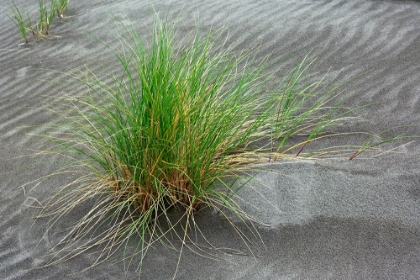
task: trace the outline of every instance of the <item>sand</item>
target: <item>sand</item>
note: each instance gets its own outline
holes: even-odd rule
[[[420,142],[413,138],[383,147],[394,151],[375,157],[378,153],[363,154],[350,162],[347,155],[329,160],[281,162],[263,165],[253,185],[265,185],[260,189],[274,207],[245,191],[241,194],[257,207],[247,209],[267,225],[258,227],[261,239],[251,236],[251,253],[229,225],[213,213],[205,212],[195,217],[202,231],[211,243],[222,249],[213,253],[218,260],[200,257],[186,250],[177,274],[177,279],[420,279],[420,160]],[[152,24],[152,7],[148,1],[121,0],[117,1],[98,0],[92,1],[71,0],[67,19],[55,21],[50,29],[56,38],[22,46],[18,31],[5,13],[9,13],[9,1],[1,2],[0,68],[0,279],[139,279],[135,266],[126,270],[123,263],[106,262],[86,271],[80,271],[94,262],[94,256],[83,254],[64,263],[40,269],[45,262],[42,256],[60,238],[56,228],[46,233],[46,220],[33,221],[37,210],[27,206],[35,206],[58,186],[71,179],[71,174],[47,180],[33,192],[29,183],[62,165],[60,158],[27,156],[43,146],[42,140],[34,135],[45,133],[57,119],[44,106],[62,94],[84,94],[84,88],[67,87],[63,76],[45,68],[61,71],[86,66],[94,71],[101,71],[97,61],[116,69],[113,54],[86,32],[110,43],[116,42],[118,33],[108,12],[126,16],[124,22],[135,24],[141,34],[147,34]],[[377,132],[406,124],[392,133],[420,134],[420,1],[315,0],[295,1],[207,0],[191,3],[175,0],[170,4],[166,1],[152,1],[157,12],[165,12],[170,9],[169,18],[174,18],[181,11],[178,22],[181,33],[193,30],[198,17],[203,31],[223,27],[230,32],[228,43],[235,45],[238,50],[245,51],[256,45],[261,46],[258,59],[270,54],[272,59],[293,55],[284,65],[285,74],[309,52],[318,56],[317,75],[347,80],[360,76],[358,83],[343,86],[344,95],[349,98],[345,106],[355,107],[368,103],[374,104],[357,112],[367,121],[337,128],[338,132],[353,131]],[[172,279],[177,262],[177,255],[172,255],[158,246],[149,252],[140,279]],[[64,228],[78,217],[65,217],[59,226]],[[338,138],[328,144],[339,145],[348,139]],[[27,1],[15,0],[17,7],[24,7]]]

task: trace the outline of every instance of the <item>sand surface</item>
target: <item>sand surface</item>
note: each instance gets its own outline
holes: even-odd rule
[[[254,185],[261,183],[270,188],[261,188],[270,203],[278,208],[271,208],[259,198],[242,193],[257,206],[248,210],[268,225],[259,227],[261,239],[250,237],[253,256],[227,223],[211,213],[197,215],[197,222],[207,239],[222,250],[214,252],[217,260],[200,257],[185,250],[176,279],[420,279],[420,141],[408,139],[385,147],[399,153],[388,153],[369,159],[373,154],[363,155],[349,162],[348,156],[327,160],[282,162],[264,165]],[[152,9],[149,1],[121,0],[70,1],[69,18],[53,22],[50,32],[61,37],[23,46],[17,29],[4,13],[9,13],[9,1],[3,0],[0,5],[0,154],[0,279],[139,279],[135,266],[126,270],[123,263],[103,263],[85,272],[79,272],[94,261],[93,255],[84,254],[52,267],[40,268],[45,261],[42,256],[60,236],[56,229],[46,233],[46,221],[33,222],[37,211],[27,205],[35,206],[58,186],[71,179],[71,174],[46,180],[36,191],[30,192],[27,183],[51,172],[63,163],[56,157],[28,157],[43,145],[42,139],[33,135],[45,133],[57,118],[43,107],[62,93],[77,95],[85,93],[83,88],[67,87],[63,76],[43,68],[60,71],[87,66],[94,71],[101,71],[96,61],[114,68],[115,59],[109,50],[88,35],[86,31],[109,43],[116,42],[118,33],[108,12],[126,16],[124,22],[134,24],[141,33],[147,34],[152,24]],[[318,56],[318,75],[338,76],[346,80],[362,75],[356,85],[343,87],[348,98],[347,107],[376,103],[358,113],[369,122],[337,128],[338,131],[378,131],[407,124],[396,132],[420,136],[420,1],[315,0],[293,1],[210,0],[196,1],[192,4],[174,0],[170,6],[167,1],[152,1],[157,11],[165,12],[170,8],[169,19],[180,13],[178,25],[182,33],[193,31],[198,17],[203,31],[224,27],[229,31],[229,43],[244,51],[256,45],[261,45],[259,59],[269,54],[273,59],[295,55],[284,63],[285,74],[309,52]],[[144,264],[141,279],[172,279],[178,258],[158,247],[151,250]],[[78,217],[65,217],[59,226],[68,225]],[[15,0],[16,5],[23,8],[28,0]],[[346,139],[337,139],[328,144],[339,145]]]

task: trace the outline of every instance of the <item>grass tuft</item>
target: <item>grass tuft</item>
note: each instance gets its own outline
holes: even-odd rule
[[[156,18],[150,42],[146,44],[133,29],[122,24],[121,28],[129,35],[120,38],[121,47],[117,48],[107,45],[113,51],[121,66],[120,75],[108,75],[104,80],[89,71],[80,71],[72,77],[83,83],[88,91],[85,96],[69,99],[69,108],[58,113],[64,122],[50,138],[54,143],[54,148],[44,152],[65,155],[71,162],[61,172],[79,173],[77,179],[61,188],[45,205],[39,217],[52,216],[52,225],[81,205],[92,204],[91,208],[70,230],[67,238],[57,245],[52,264],[97,248],[98,256],[96,264],[113,257],[118,250],[124,251],[123,259],[130,263],[139,255],[138,264],[140,268],[148,249],[157,241],[172,247],[166,235],[172,231],[182,242],[181,251],[189,237],[189,229],[195,227],[194,216],[201,208],[213,208],[225,218],[235,215],[245,221],[253,219],[236,204],[235,194],[245,185],[227,184],[257,164],[288,156],[305,156],[304,149],[308,143],[326,137],[328,129],[349,119],[354,109],[344,109],[341,102],[337,101],[337,87],[321,81],[310,82],[313,77],[304,78],[313,61],[306,57],[280,84],[274,78],[278,71],[267,71],[274,67],[268,58],[260,62],[255,61],[255,52],[239,53],[221,43],[223,38],[221,31],[203,35],[197,31],[178,42],[175,26]],[[174,220],[169,213],[176,209],[182,217]],[[372,144],[369,140],[361,149],[366,150]],[[296,142],[293,138],[303,136],[303,141]]]
[[[68,6],[69,2],[69,0],[56,0],[57,12],[58,17],[63,18],[64,18],[64,13]]]
[[[39,21],[37,24],[37,41],[41,38],[49,38],[49,33],[50,27],[55,15],[58,11],[58,7],[57,0],[50,0],[50,2],[49,7],[45,2],[45,0],[39,0]]]
[[[22,13],[19,9],[13,1],[11,6],[12,12],[12,16],[8,15],[9,17],[15,24],[18,28],[20,33],[26,44],[30,42],[29,41],[27,34],[28,30],[32,30],[32,26],[28,11]]]

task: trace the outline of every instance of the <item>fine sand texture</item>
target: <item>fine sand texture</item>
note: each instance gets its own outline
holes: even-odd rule
[[[273,60],[288,57],[282,65],[285,74],[308,53],[318,56],[315,76],[355,81],[342,87],[348,108],[373,103],[357,113],[365,122],[350,122],[345,126],[334,128],[334,132],[379,132],[386,129],[400,127],[383,136],[388,137],[401,133],[420,137],[420,2],[398,0],[307,0],[297,1],[275,0],[257,1],[251,0],[153,1],[125,0],[71,0],[66,19],[55,19],[51,27],[53,39],[19,45],[23,41],[13,23],[5,14],[10,14],[9,0],[1,0],[0,8],[0,179],[0,279],[172,279],[178,262],[178,254],[158,246],[151,248],[144,262],[141,277],[133,264],[130,268],[115,260],[99,264],[87,271],[82,270],[95,262],[95,256],[87,252],[51,267],[42,267],[46,260],[42,257],[65,233],[61,232],[88,208],[79,207],[73,216],[63,217],[56,226],[47,231],[47,220],[33,220],[39,210],[29,206],[37,206],[60,186],[73,179],[71,173],[47,179],[35,189],[30,182],[50,173],[63,165],[62,159],[54,156],[29,156],[46,145],[37,135],[44,135],[58,118],[44,107],[65,94],[76,96],[85,94],[87,89],[81,86],[69,85],[66,78],[58,72],[87,67],[96,73],[107,71],[97,63],[105,64],[112,71],[119,71],[114,55],[93,37],[111,44],[118,42],[120,35],[109,12],[123,18],[124,24],[133,24],[140,34],[149,35],[153,21],[153,8],[162,15],[169,10],[168,20],[177,20],[180,36],[193,32],[198,21],[203,32],[223,27],[228,33],[227,43],[239,51],[248,51],[252,48],[259,47],[258,60],[268,56]],[[227,222],[211,211],[200,212],[195,219],[207,241],[219,249],[205,249],[204,254],[211,253],[211,258],[199,256],[185,248],[176,279],[420,279],[420,142],[415,137],[383,146],[384,152],[364,153],[350,161],[351,152],[333,159],[280,161],[261,165],[259,174],[248,184],[261,193],[262,197],[252,194],[250,189],[244,189],[241,195],[254,206],[243,206],[264,224],[257,227],[260,237],[248,233],[249,243],[244,243]],[[324,145],[363,144],[363,138],[351,136],[325,140]],[[32,1],[34,21],[37,1],[15,0],[17,7],[26,7]],[[199,235],[196,242],[207,245]],[[247,234],[246,226],[236,223]]]

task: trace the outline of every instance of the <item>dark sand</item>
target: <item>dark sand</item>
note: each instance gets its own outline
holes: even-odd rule
[[[373,154],[364,154],[350,162],[347,155],[336,159],[269,164],[262,167],[264,171],[256,178],[266,186],[260,189],[278,209],[268,207],[266,202],[244,191],[243,196],[258,206],[248,211],[269,225],[259,228],[262,242],[251,236],[253,256],[228,224],[212,213],[202,213],[195,218],[206,236],[215,246],[241,250],[243,254],[234,254],[232,250],[221,250],[214,253],[219,261],[200,257],[186,250],[177,275],[177,279],[420,279],[420,142],[416,141],[399,147],[404,141],[384,147],[396,151],[368,160]],[[83,88],[66,87],[62,76],[39,69],[48,68],[61,71],[87,66],[94,71],[100,71],[95,60],[111,66],[116,61],[111,53],[82,31],[86,30],[109,42],[115,42],[117,29],[113,27],[108,11],[127,16],[126,23],[133,23],[146,35],[152,23],[152,10],[148,1],[123,0],[117,1],[94,0],[88,1],[70,0],[71,18],[53,23],[51,32],[61,38],[21,46],[17,29],[3,13],[9,13],[8,0],[3,0],[0,6],[0,137],[0,279],[138,279],[134,266],[126,271],[122,263],[105,263],[85,272],[79,272],[94,261],[93,255],[84,254],[56,266],[38,269],[44,262],[42,255],[60,238],[56,228],[46,234],[46,221],[32,222],[37,211],[27,207],[53,193],[56,187],[71,179],[71,175],[47,180],[35,191],[29,192],[31,185],[23,185],[52,171],[63,163],[55,157],[37,158],[26,156],[42,146],[42,141],[33,134],[43,134],[56,118],[43,107],[59,94],[83,94]],[[355,88],[343,87],[350,98],[346,105],[351,107],[373,102],[381,102],[359,112],[369,122],[341,127],[338,131],[378,131],[403,124],[412,126],[397,131],[420,136],[420,1],[315,0],[295,1],[207,0],[188,5],[176,0],[169,6],[166,1],[153,1],[156,9],[165,12],[171,6],[171,18],[183,8],[178,25],[182,33],[193,30],[198,13],[203,31],[227,26],[230,34],[229,43],[237,45],[237,50],[247,50],[256,44],[262,44],[260,58],[270,54],[274,59],[295,53],[294,57],[283,64],[288,71],[308,52],[319,55],[318,66],[319,77],[327,73],[347,79],[363,74]],[[143,266],[142,279],[171,279],[176,266],[177,258],[158,247],[151,250]],[[59,226],[68,225],[78,217],[65,217]],[[17,6],[22,7],[29,1],[16,0]],[[337,139],[328,144],[340,145],[344,139]]]

